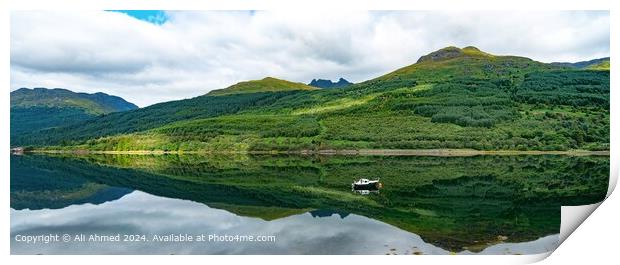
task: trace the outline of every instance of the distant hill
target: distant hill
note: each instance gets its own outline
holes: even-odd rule
[[[214,96],[237,94],[254,93],[261,92],[278,92],[282,91],[305,90],[313,90],[317,88],[300,83],[296,83],[271,77],[267,77],[260,80],[254,80],[242,82],[236,84],[226,88],[210,91],[207,95]]]
[[[338,82],[332,82],[331,80],[319,79],[313,79],[308,85],[315,87],[322,88],[337,88],[344,87],[354,84],[343,78],[339,78]]]
[[[601,69],[606,67],[607,71],[608,69],[609,71],[610,57],[603,57],[605,58],[600,58],[587,61],[582,61],[573,63],[567,62],[554,62],[550,64],[554,65],[582,69]]]
[[[585,69],[592,70],[598,70],[609,71],[610,69],[610,60],[603,60],[605,61],[601,61],[595,64],[592,64],[586,67]]]
[[[130,103],[119,97],[100,93],[89,94],[85,93],[77,93],[66,89],[54,88],[56,89],[38,88],[31,89],[25,88],[21,88],[10,93],[11,137],[25,132],[67,125],[83,121],[104,114],[115,112],[137,109],[136,105]]]
[[[108,150],[231,151],[290,151],[313,150],[406,149],[463,148],[482,150],[568,150],[572,149],[609,150],[609,71],[595,71],[538,62],[528,58],[516,56],[494,55],[470,46],[465,48],[447,47],[420,57],[417,62],[373,79],[338,89],[319,89],[303,84],[271,78],[244,82],[194,98],[161,103],[136,110],[107,114],[87,121],[57,128],[27,133],[12,141],[12,145],[74,149]]]
[[[105,94],[100,92],[92,94],[82,93],[77,93],[66,89],[56,88],[52,89],[42,88],[37,88],[31,89],[25,88],[21,88],[10,93],[11,107],[48,107],[71,108],[76,108],[83,109],[85,112],[96,115],[113,112],[130,110],[138,108],[135,104],[130,103],[119,97]]]

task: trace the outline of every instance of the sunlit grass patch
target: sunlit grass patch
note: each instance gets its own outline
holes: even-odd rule
[[[360,98],[344,98],[331,101],[325,103],[321,105],[309,108],[300,109],[293,112],[294,115],[309,114],[316,114],[341,110],[365,104],[376,97],[378,94],[373,94]]]

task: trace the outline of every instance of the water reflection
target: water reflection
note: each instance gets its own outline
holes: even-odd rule
[[[545,252],[555,247],[560,224],[560,206],[586,204],[599,201],[606,194],[609,168],[609,157],[522,156],[508,157],[358,157],[240,156],[234,157],[200,156],[77,156],[11,156],[11,253],[121,253],[300,254],[418,254],[473,253],[524,254]],[[14,241],[14,235],[45,233],[135,233],[146,234],[197,233],[259,233],[277,236],[277,242],[200,244],[192,243],[120,243],[28,245]],[[369,196],[351,195],[351,176],[370,176],[380,176],[386,188]]]
[[[215,209],[202,204],[189,201],[159,197],[136,191],[118,200],[98,205],[76,205],[56,210],[11,210],[11,254],[18,254],[168,254],[387,254],[446,254],[450,252],[424,242],[419,236],[378,221],[354,214],[326,214],[330,211],[316,211],[294,215],[271,221],[266,221],[259,218],[242,217],[223,210]],[[276,235],[276,242],[229,242],[141,243],[131,242],[109,243],[84,243],[80,242],[40,244],[35,246],[14,241],[15,235],[34,235],[51,232],[63,234],[145,234],[149,238],[155,235],[213,233],[221,235]],[[481,254],[513,254],[546,252],[555,248],[558,238],[556,234],[530,242],[513,244],[500,244],[484,250]],[[461,254],[472,254],[468,250]],[[320,214],[322,218],[314,218]]]

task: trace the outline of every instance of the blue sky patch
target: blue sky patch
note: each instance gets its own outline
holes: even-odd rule
[[[164,24],[168,19],[168,17],[164,11],[160,10],[108,10],[106,11],[123,13],[135,18],[141,20],[154,24],[159,25]]]

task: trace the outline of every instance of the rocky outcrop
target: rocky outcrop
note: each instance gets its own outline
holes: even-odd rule
[[[433,52],[427,55],[423,56],[418,59],[417,63],[428,62],[442,61],[465,56],[492,56],[489,54],[481,51],[477,48],[473,46],[469,46],[462,48],[451,46]]]
[[[343,78],[339,78],[338,82],[332,82],[331,80],[321,79],[313,79],[309,84],[310,86],[322,88],[336,88],[348,86],[354,84]]]

